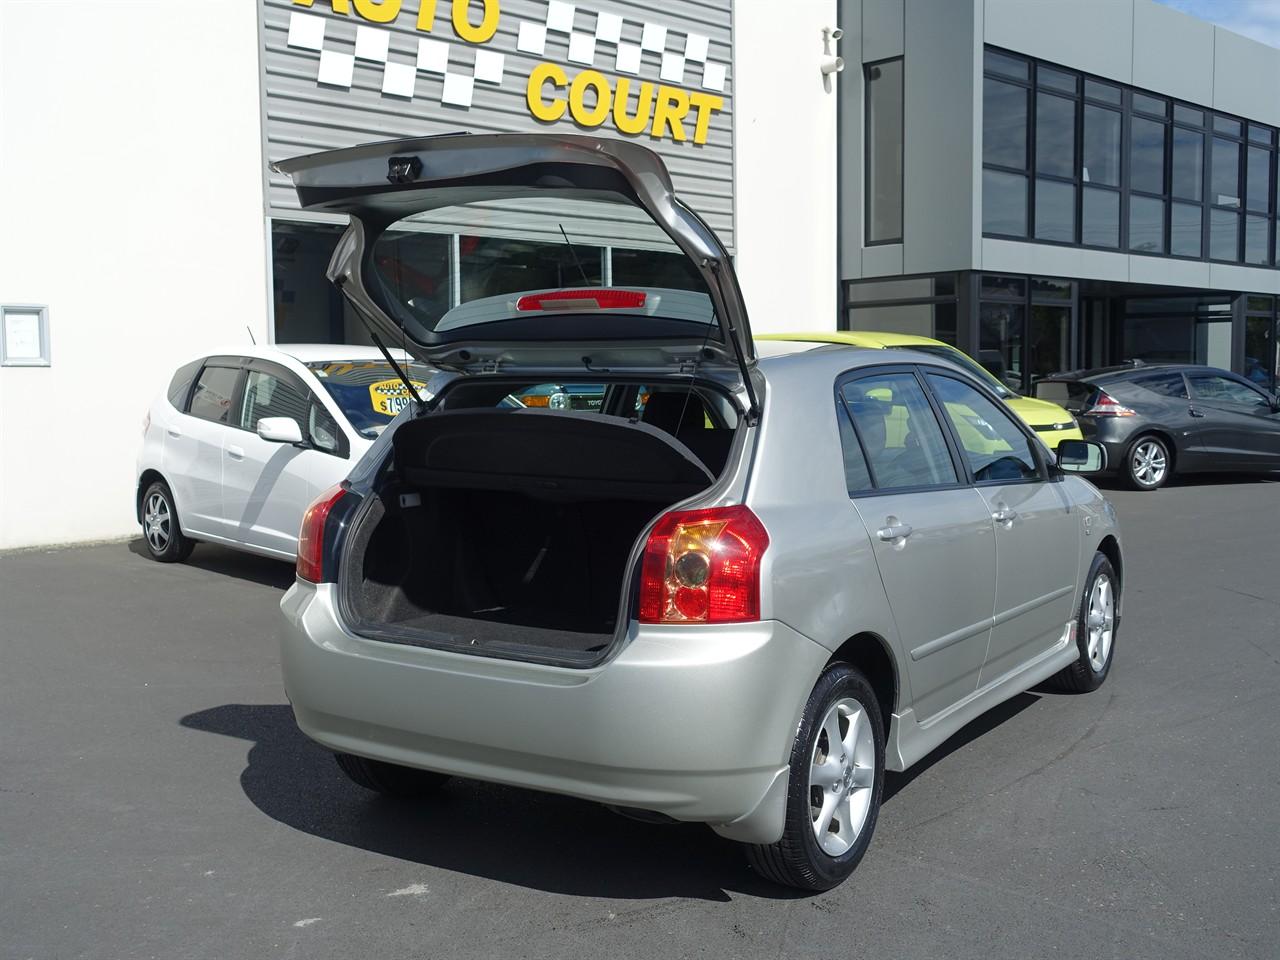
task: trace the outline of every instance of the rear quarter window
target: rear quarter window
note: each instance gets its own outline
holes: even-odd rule
[[[1133,383],[1143,389],[1161,396],[1186,399],[1188,396],[1184,379],[1181,373],[1167,373],[1136,378]]]
[[[167,398],[171,405],[180,411],[185,409],[192,385],[204,362],[202,359],[194,361],[179,368],[172,377],[167,392]]]

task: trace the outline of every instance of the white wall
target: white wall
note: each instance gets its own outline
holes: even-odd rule
[[[219,343],[244,342],[247,323],[261,343],[268,333],[258,87],[256,6],[247,0],[174,3],[163,0],[5,0],[0,3],[0,265],[0,303],[37,303],[49,306],[53,364],[48,368],[0,368],[0,548],[118,536],[134,532],[134,463],[142,416],[177,364]]]
[[[750,314],[755,333],[834,329],[837,313],[836,82],[827,93],[820,70],[823,26],[838,26],[835,0],[789,0],[783,16],[776,5],[753,1],[734,4],[735,193],[737,244],[736,267]],[[854,52],[850,69],[858,69]]]

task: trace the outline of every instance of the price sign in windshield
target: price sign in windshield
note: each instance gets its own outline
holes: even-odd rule
[[[394,417],[411,402],[412,398],[405,386],[399,379],[390,379],[369,384],[369,390],[372,408],[375,412],[388,417]],[[413,387],[421,394],[426,388],[425,382],[412,380]]]

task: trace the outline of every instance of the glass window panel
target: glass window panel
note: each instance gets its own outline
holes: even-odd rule
[[[867,240],[871,242],[900,240],[902,236],[903,180],[903,60],[897,59],[866,67],[866,125],[865,158],[867,173]]]
[[[984,80],[983,162],[1022,169],[1027,166],[1027,111],[1028,91],[1024,88],[988,78]]]
[[[1242,406],[1246,408],[1253,408],[1267,405],[1266,398],[1254,390],[1236,380],[1218,374],[1191,372],[1186,375],[1196,398],[1206,400]]]
[[[984,274],[981,280],[980,293],[982,298],[1003,298],[1026,299],[1026,282],[1023,278],[996,274]]]
[[[1071,300],[1071,281],[1046,278],[1042,277],[1036,277],[1031,279],[1031,295],[1033,300]]]
[[[1179,198],[1198,201],[1202,200],[1203,180],[1203,151],[1204,135],[1199,132],[1174,127],[1172,137],[1172,195]]]
[[[703,292],[706,288],[693,263],[682,254],[612,247],[611,252],[612,281],[615,286],[647,286]]]
[[[1133,110],[1162,117],[1167,116],[1168,108],[1168,101],[1162,98],[1145,95],[1135,91],[1132,95]]]
[[[838,398],[835,403],[835,412],[839,429],[848,494],[852,497],[856,494],[873,488],[865,457],[853,427],[847,407]]]
[[[1039,93],[1037,97],[1036,138],[1036,168],[1038,173],[1070,178],[1074,176],[1075,132],[1075,102],[1056,95]]]
[[[1023,337],[1025,308],[1022,304],[1008,303],[982,303],[980,307],[980,332],[978,361],[994,376],[1012,390],[1021,391],[1025,355]]]
[[[1214,138],[1212,149],[1211,187],[1209,200],[1214,205],[1236,207],[1240,206],[1240,186],[1239,167],[1241,146],[1237,143],[1219,138]]]
[[[1141,253],[1165,253],[1164,240],[1163,241],[1165,201],[1131,195],[1130,200],[1129,231],[1129,249]]]
[[[940,274],[933,278],[934,286],[933,292],[935,296],[939,296],[954,295],[956,291],[955,274]]]
[[[1246,310],[1251,313],[1264,313],[1269,315],[1273,308],[1274,301],[1273,298],[1266,296],[1248,296],[1246,302]]]
[[[1270,210],[1270,179],[1271,150],[1251,145],[1247,152],[1246,209],[1264,214]]]
[[[1280,266],[1280,218],[1276,218],[1274,226],[1273,249],[1273,263]]]
[[[1054,373],[1061,372],[1069,367],[1071,323],[1071,311],[1069,306],[1032,305],[1028,333],[1029,342],[1028,361],[1031,386],[1039,380]]]
[[[1203,127],[1204,123],[1204,114],[1203,110],[1198,109],[1179,104],[1175,104],[1173,108],[1173,118],[1177,121]]]
[[[957,320],[957,306],[953,303],[939,303],[934,306],[934,327],[933,338],[954,346],[957,342],[958,325]]]
[[[1064,242],[1075,242],[1075,188],[1073,184],[1037,179],[1036,187],[1035,235],[1036,239]]]
[[[578,243],[572,246],[528,240],[463,235],[459,241],[462,302],[519,291],[560,288],[568,286],[595,285],[602,283],[602,248]],[[413,271],[401,271],[398,267],[394,274],[386,276],[384,282],[394,285],[400,298],[416,305],[416,298],[412,299],[418,278]],[[383,251],[384,241],[380,238],[375,249],[379,253]],[[387,262],[397,264],[404,262],[387,256]]]
[[[1246,318],[1244,376],[1252,382],[1267,390],[1274,390],[1276,385],[1273,342],[1274,336],[1273,324],[1269,317],[1250,317]]]
[[[301,431],[308,422],[307,413],[310,397],[289,383],[269,373],[250,369],[245,382],[242,400],[239,426],[245,430],[256,431],[259,419],[282,417],[293,419]]]
[[[1000,74],[1022,80],[1027,80],[1029,75],[1029,66],[1027,60],[996,51],[987,48],[984,53],[984,68],[987,72]]]
[[[933,306],[927,303],[865,307],[854,307],[849,312],[849,330],[896,333],[928,337],[934,336],[933,327]]]
[[[1238,232],[1239,222],[1239,215],[1230,210],[1210,209],[1210,258],[1217,260],[1238,261],[1240,257]]]
[[[1083,169],[1082,174],[1084,182],[1120,186],[1121,122],[1122,116],[1120,112],[1086,104],[1084,112],[1083,153]]]
[[[1264,265],[1268,264],[1268,237],[1270,223],[1266,217],[1247,215],[1245,219],[1244,258],[1246,263]]]
[[[897,280],[883,280],[851,283],[849,287],[849,300],[853,303],[898,300],[905,300],[927,298],[934,295],[930,277],[920,277]]]
[[[240,370],[234,368],[206,366],[200,375],[191,398],[188,412],[195,417],[217,423],[230,424],[230,415],[235,399],[235,389]]]
[[[346,300],[326,276],[327,266],[343,232],[342,226],[327,224],[305,224],[273,220],[271,230],[275,342],[284,343],[342,343],[363,342],[366,337],[365,328]],[[431,283],[438,285],[448,305],[448,252],[451,240],[448,235],[439,236],[438,269],[423,270],[431,275]]]
[[[861,444],[879,489],[891,489],[955,484],[957,477],[941,427],[919,383],[912,374],[900,373],[863,378],[843,385],[841,392],[856,425]]]
[[[1171,219],[1171,252],[1174,255],[1200,258],[1202,254],[1202,206],[1174,202],[1172,206]]]
[[[1249,123],[1248,128],[1248,138],[1252,141],[1268,145],[1272,144],[1273,140],[1274,132],[1271,128],[1256,124]]]
[[[1037,70],[1037,86],[1054,89],[1073,94],[1078,92],[1078,75],[1044,65],[1038,65]]]
[[[1116,104],[1121,103],[1121,89],[1113,85],[1086,78],[1084,85],[1085,96],[1094,99]]]
[[[1022,237],[1027,235],[1027,177],[989,169],[983,171],[983,233]]]
[[[1166,126],[1162,123],[1136,117],[1131,121],[1130,188],[1149,193],[1162,194],[1164,190],[1164,155]]]
[[[1007,411],[969,385],[953,378],[930,373],[928,379],[931,387],[953,425],[965,457],[976,482],[1007,482],[1034,479],[1039,476],[1039,468],[1029,440]]]
[[[1236,136],[1240,136],[1242,126],[1240,121],[1231,118],[1220,116],[1214,116],[1213,121],[1213,129],[1216,131],[1230,134]]]
[[[1166,373],[1153,375],[1133,380],[1133,382],[1145,389],[1162,396],[1181,398],[1187,398],[1188,396],[1185,382],[1181,373]]]
[[[1085,187],[1083,195],[1082,230],[1081,242],[1089,245],[1114,248],[1119,246],[1119,216],[1120,194],[1116,192]]]

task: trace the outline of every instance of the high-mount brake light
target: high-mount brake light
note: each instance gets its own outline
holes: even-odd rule
[[[347,494],[339,484],[323,492],[307,509],[302,521],[298,544],[296,570],[297,578],[318,584],[324,580],[324,544],[326,523],[333,509]]]
[[[520,296],[515,307],[520,312],[555,310],[581,310],[634,309],[644,308],[646,301],[646,293],[642,291],[609,288],[569,289]]]
[[[659,519],[649,537],[643,555],[639,593],[638,618],[641,623],[727,623],[759,620],[760,613],[760,563],[769,542],[768,533],[753,512],[743,504],[722,507],[670,512]]]
[[[1083,415],[1092,416],[1127,417],[1136,416],[1136,411],[1120,403],[1104,391],[1100,389],[1094,402],[1087,410],[1083,411]]]

